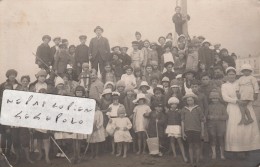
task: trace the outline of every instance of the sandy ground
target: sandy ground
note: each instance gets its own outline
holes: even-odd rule
[[[190,164],[185,164],[182,160],[180,155],[175,159],[170,155],[165,155],[162,157],[153,157],[149,155],[142,155],[138,156],[132,153],[129,153],[127,158],[117,157],[108,153],[106,154],[101,154],[98,159],[90,159],[88,155],[83,159],[81,163],[73,166],[78,167],[118,167],[124,166],[125,167],[149,167],[154,166],[167,167],[190,167]],[[227,160],[223,161],[219,160],[212,161],[209,157],[209,155],[205,157],[203,161],[201,162],[200,167],[259,167],[260,163],[260,150],[256,151],[252,151],[247,153],[246,159],[242,160],[237,158],[233,155],[229,153],[226,154]],[[71,166],[65,158],[61,158],[57,159],[53,158],[52,161],[52,166],[57,167],[67,167]],[[23,162],[20,164],[13,167],[45,167],[49,166],[43,160],[31,165],[27,163]],[[260,123],[260,98],[255,104],[255,109],[259,125]]]

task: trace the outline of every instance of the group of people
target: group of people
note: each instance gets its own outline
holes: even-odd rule
[[[128,152],[134,152],[139,155],[148,153],[147,138],[159,137],[159,149],[158,156],[172,152],[175,158],[177,155],[177,145],[184,161],[196,166],[205,154],[205,143],[210,143],[211,153],[211,158],[216,160],[217,156],[216,146],[220,146],[220,158],[225,160],[225,151],[242,152],[260,149],[260,135],[256,117],[251,104],[257,99],[259,91],[258,83],[252,75],[253,69],[249,64],[242,65],[241,75],[238,80],[235,61],[235,53],[231,56],[228,51],[219,44],[213,45],[202,36],[190,38],[181,34],[175,42],[170,32],[166,37],[162,36],[157,39],[159,43],[143,40],[140,32],[135,33],[136,40],[132,42],[132,48],[129,53],[127,46],[115,46],[110,48],[108,39],[102,36],[104,29],[98,26],[93,30],[97,36],[91,39],[89,46],[86,45],[87,36],[82,34],[79,38],[80,42],[78,46],[70,45],[67,39],[53,38],[54,46],[50,47],[51,36],[45,35],[42,39],[43,43],[37,48],[36,57],[36,62],[40,69],[36,74],[36,81],[32,82],[29,76],[22,76],[20,80],[16,80],[18,72],[12,68],[6,72],[7,81],[0,85],[1,97],[5,89],[81,97],[96,99],[96,109],[92,134],[88,135],[59,132],[50,132],[46,130],[11,127],[1,125],[1,149],[9,157],[12,144],[18,161],[21,150],[25,151],[26,158],[30,163],[34,163],[30,157],[29,150],[31,133],[33,132],[33,138],[37,139],[39,155],[38,160],[42,159],[44,149],[46,162],[50,163],[49,155],[51,142],[49,136],[54,136],[61,148],[68,149],[68,141],[72,140],[72,147],[70,151],[73,152],[73,162],[79,163],[82,155],[82,143],[90,143],[91,157],[98,157],[100,148],[104,152],[110,150],[113,154],[126,158]],[[58,150],[55,154],[59,157],[64,157],[63,153]]]

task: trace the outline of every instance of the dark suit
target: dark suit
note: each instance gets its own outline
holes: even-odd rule
[[[96,37],[91,39],[89,47],[90,54],[92,57],[91,61],[92,65],[92,68],[98,69],[98,65],[99,63],[100,72],[101,74],[104,70],[104,68],[105,62],[109,61],[111,59],[110,52],[110,48],[109,43],[107,38],[101,36],[99,39]]]
[[[51,47],[51,56],[53,60],[52,64],[51,64],[53,67],[54,63],[54,57],[56,53],[56,46],[55,45]]]

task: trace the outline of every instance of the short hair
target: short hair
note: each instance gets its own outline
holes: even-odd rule
[[[195,79],[191,81],[191,85],[200,85],[200,81],[199,81]]]
[[[211,80],[211,77],[209,73],[207,72],[203,72],[202,74],[201,72],[200,79],[201,79],[206,76],[208,76]]]
[[[27,79],[28,81],[29,83],[30,81],[30,79],[29,75],[25,75],[21,77],[21,82],[23,79]]]

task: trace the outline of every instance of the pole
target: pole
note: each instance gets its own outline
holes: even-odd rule
[[[181,0],[181,5],[182,11],[181,9],[183,17],[187,17],[188,13],[187,15],[187,0]],[[189,36],[188,29],[188,21],[186,21],[183,25],[183,33],[187,38]]]
[[[52,138],[54,137],[50,137],[51,139],[54,143],[65,156],[66,158],[69,162],[70,164],[71,162],[71,161],[64,152],[59,146],[55,140],[55,139]]]

